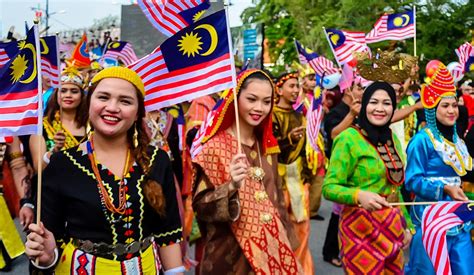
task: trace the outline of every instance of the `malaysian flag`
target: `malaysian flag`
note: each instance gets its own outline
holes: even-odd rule
[[[474,202],[461,202],[441,202],[432,205],[426,208],[423,214],[422,223],[422,239],[423,245],[434,266],[436,274],[452,274],[451,269],[449,255],[446,238],[446,232],[455,226],[460,225],[466,222],[474,220]]]
[[[51,87],[55,88],[59,87],[60,83],[60,71],[59,48],[59,40],[57,36],[48,36],[46,37],[40,38],[41,56],[41,71],[44,76],[48,77],[51,81]]]
[[[384,14],[376,23],[371,31],[365,36],[366,40],[366,43],[374,43],[387,40],[402,40],[415,37],[415,15],[414,10],[410,10],[402,13],[392,14]]]
[[[5,49],[0,46],[0,68],[4,66],[10,59],[6,51],[5,50]]]
[[[0,111],[0,136],[12,136],[38,134],[38,130],[42,128],[39,118],[42,109],[39,103],[38,79],[41,75],[41,70],[38,70],[37,52],[39,43],[37,26],[35,25],[29,32],[26,39],[19,43],[19,51],[15,56],[11,56],[10,61],[3,66],[0,70],[0,100],[1,104]]]
[[[108,44],[107,47],[106,51],[103,57],[105,59],[110,59],[115,61],[119,61],[119,60],[126,66],[130,65],[138,59],[134,51],[131,43],[123,41],[113,41]]]
[[[194,139],[190,151],[191,157],[193,160],[198,153],[202,151],[202,142],[205,135],[209,133],[208,131],[214,123],[216,113],[220,112],[225,105],[223,103],[228,101],[230,96],[232,93],[232,89],[227,89],[229,90],[224,91],[216,103],[212,110],[208,113],[205,121],[201,125]]]
[[[304,65],[308,63],[311,67],[317,74],[321,76],[326,75],[337,73],[338,69],[334,67],[334,63],[326,58],[317,54],[311,50],[302,46],[295,38],[295,43],[299,58],[301,64]]]
[[[459,59],[459,63],[463,66],[463,72],[466,73],[472,71],[474,71],[474,46],[467,42],[463,44],[457,49],[455,51]]]
[[[326,34],[330,45],[332,49],[335,56],[336,60],[340,66],[354,59],[353,54],[355,52],[369,52],[370,54],[370,49],[367,45],[365,39],[365,32],[353,32],[334,29],[325,29]]]
[[[129,66],[140,75],[144,83],[146,92],[145,101],[145,106],[148,111],[155,110],[224,90],[235,86],[235,75],[233,65],[233,59],[229,42],[225,11],[221,10],[187,27],[168,39],[153,52]]]
[[[306,119],[307,123],[306,128],[306,135],[307,139],[306,148],[306,154],[308,166],[315,176],[318,166],[318,154],[322,153],[318,145],[319,133],[321,125],[323,111],[322,100],[323,99],[321,85],[321,79],[317,79],[320,80],[315,89],[310,108],[306,115]]]
[[[138,0],[138,4],[144,14],[154,27],[162,33],[169,37],[174,35],[177,32],[200,19],[205,12],[210,6],[209,0]]]
[[[51,86],[55,88],[59,87],[60,78],[59,43],[59,39],[55,36],[48,36],[40,38],[41,58],[41,71],[44,76],[48,77],[51,81]],[[23,43],[23,39],[19,41],[17,41],[6,43],[0,43],[0,68],[10,60],[10,56],[16,56],[19,52],[21,43]]]

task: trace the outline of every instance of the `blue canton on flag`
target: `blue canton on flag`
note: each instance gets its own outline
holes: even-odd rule
[[[414,11],[410,10],[402,13],[392,14],[384,14],[376,23],[373,28],[366,36],[366,43],[374,43],[387,40],[402,40],[414,37],[415,35],[415,26]]]
[[[203,2],[196,6],[188,9],[186,9],[178,13],[188,24],[192,24],[200,19],[202,16],[206,11],[206,10],[210,8],[210,2],[208,1],[203,1]]]
[[[335,29],[326,29],[326,34],[329,42],[334,54],[337,61],[340,66],[350,61],[354,58],[353,55],[354,52],[371,52],[366,43],[365,32],[354,32]]]
[[[58,46],[59,42],[57,36],[48,36],[40,38],[41,58],[41,71],[43,75],[51,80],[51,86],[55,88],[59,87],[60,77],[59,54]],[[23,40],[6,43],[0,43],[0,68],[8,62],[13,57],[17,55],[20,50],[20,44],[25,42]]]
[[[0,70],[0,102],[2,102],[0,109],[0,136],[13,136],[35,134],[37,133],[38,115],[39,114],[38,107],[38,71],[40,66],[37,62],[37,50],[35,38],[37,34],[37,30],[35,25],[28,33],[26,40],[21,41],[17,44],[18,50],[17,54],[11,57],[9,61]]]
[[[303,66],[308,63],[311,67],[316,73],[318,75],[322,76],[336,73],[338,70],[334,65],[334,63],[323,56],[317,54],[311,50],[302,46],[295,38],[295,43],[299,56],[300,62]]]
[[[150,54],[128,66],[141,76],[144,82],[146,92],[145,103],[147,110],[154,110],[165,107],[230,88],[235,84],[235,74],[232,66],[233,62],[229,42],[225,11],[221,10],[181,30],[167,40]]]
[[[413,10],[410,10],[405,12],[396,14],[390,14],[388,15],[387,24],[387,29],[390,30],[406,28],[407,26],[415,24],[414,23],[414,14]]]

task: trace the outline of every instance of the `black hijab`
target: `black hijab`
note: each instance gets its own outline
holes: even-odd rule
[[[392,137],[392,133],[390,128],[391,120],[396,109],[396,94],[394,89],[389,83],[377,81],[368,86],[365,90],[362,97],[361,107],[358,119],[358,124],[361,129],[365,131],[367,135],[367,139],[375,146],[379,144],[386,144],[389,139],[390,141]],[[393,110],[392,114],[390,118],[386,124],[381,126],[376,126],[370,123],[367,117],[367,112],[366,108],[370,100],[373,95],[377,90],[382,90],[386,91],[390,98],[392,103]]]

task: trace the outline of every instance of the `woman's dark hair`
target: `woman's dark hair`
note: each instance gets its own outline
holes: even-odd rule
[[[81,88],[81,100],[79,104],[76,109],[75,119],[75,123],[78,128],[85,127],[87,123],[88,115],[87,113],[88,103],[86,100],[86,96]],[[60,110],[60,106],[58,102],[58,93],[60,93],[59,89],[55,88],[54,91],[47,104],[47,110],[46,115],[47,119],[51,124],[55,120],[55,116],[56,112]]]
[[[263,73],[261,72],[255,72],[246,78],[241,85],[238,95],[236,96],[239,98],[241,93],[239,92],[241,91],[247,88],[248,86],[251,82],[251,80],[257,80],[268,81],[272,86],[273,88],[273,83],[270,75],[269,74],[270,78]],[[273,96],[273,90],[272,92],[272,98]]]
[[[238,93],[237,98],[239,98],[241,94],[241,91],[247,88],[250,83],[254,80],[260,80],[269,82],[272,88],[272,96],[271,105],[273,109],[275,94],[274,87],[272,79],[270,74],[266,72],[264,72],[268,74],[266,75],[259,71],[257,71],[246,78],[241,85]],[[261,127],[255,127],[255,133],[256,135],[260,140],[263,136],[263,128]],[[272,114],[270,113],[266,116],[271,116]]]
[[[127,138],[130,148],[132,148],[132,153],[134,158],[142,169],[146,179],[143,183],[143,190],[148,202],[160,216],[165,216],[165,199],[161,185],[153,179],[149,178],[150,168],[150,159],[148,155],[148,147],[151,140],[144,129],[145,125],[144,119],[146,115],[144,104],[144,95],[134,86],[137,97],[138,103],[137,119],[133,125],[127,132]],[[91,86],[87,95],[87,106],[90,106],[91,97],[100,81]],[[134,147],[133,136],[136,128],[137,133],[138,147]]]

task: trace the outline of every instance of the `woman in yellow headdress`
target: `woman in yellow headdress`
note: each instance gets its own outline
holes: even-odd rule
[[[30,147],[32,156],[36,156],[39,149],[42,157],[43,168],[47,165],[52,154],[56,152],[76,146],[83,140],[86,135],[86,128],[87,118],[85,94],[83,88],[84,83],[80,73],[73,67],[69,67],[62,73],[60,89],[55,90],[48,103],[47,111],[43,120],[43,136],[32,136],[30,139]],[[37,158],[33,158],[34,167],[37,172],[39,166]],[[38,148],[38,139],[40,139],[41,146]]]

